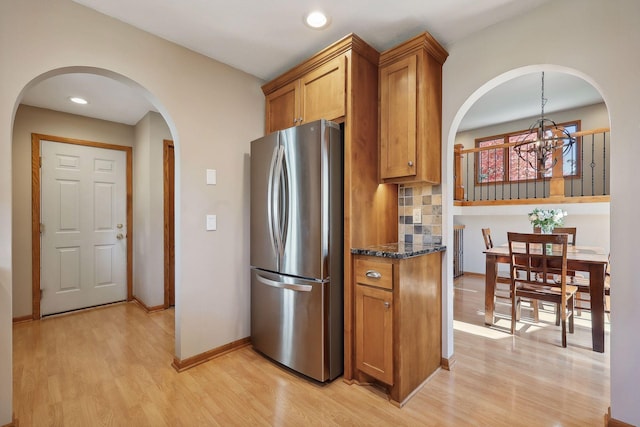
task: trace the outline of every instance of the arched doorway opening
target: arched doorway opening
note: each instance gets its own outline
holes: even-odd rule
[[[12,133],[13,219],[13,320],[31,319],[39,310],[39,302],[34,296],[40,285],[31,280],[32,272],[39,267],[34,264],[31,230],[33,225],[31,188],[33,160],[28,160],[32,150],[30,141],[33,134],[62,138],[63,142],[94,145],[105,143],[115,148],[123,147],[135,153],[129,160],[130,168],[136,171],[128,185],[130,217],[127,221],[136,224],[132,237],[122,232],[133,224],[118,224],[118,234],[128,240],[129,256],[127,262],[132,271],[128,281],[130,289],[127,299],[136,299],[148,312],[165,308],[163,243],[164,229],[162,210],[164,205],[163,195],[164,167],[163,160],[164,140],[172,140],[177,145],[177,133],[174,124],[161,103],[144,87],[123,75],[96,67],[66,67],[49,71],[35,78],[24,87],[17,100]],[[93,96],[93,111],[85,113],[56,107],[67,102],[69,96],[82,94]],[[137,109],[131,109],[132,104],[136,104]]]
[[[480,229],[486,227],[497,229],[500,236],[494,236],[494,244],[506,243],[506,230],[526,232],[530,227],[526,214],[536,205],[477,207],[454,205],[454,173],[453,169],[454,145],[461,142],[458,138],[463,120],[481,98],[505,83],[529,74],[540,76],[542,71],[567,74],[585,81],[601,94],[600,88],[591,77],[577,70],[559,66],[545,64],[528,66],[508,71],[486,82],[467,97],[452,117],[451,126],[446,131],[446,157],[442,163],[449,195],[445,203],[443,220],[447,221],[447,246],[453,248],[453,224],[464,225],[464,242],[465,272],[476,273],[479,287],[473,290],[456,287],[454,283],[452,260],[448,257],[446,280],[447,286],[445,308],[449,320],[442,352],[459,355],[454,348],[454,335],[457,341],[463,335],[477,337],[476,350],[499,342],[495,360],[492,355],[486,359],[488,365],[482,365],[489,370],[498,367],[498,358],[504,363],[511,351],[525,353],[523,342],[533,342],[540,329],[532,326],[521,333],[524,339],[511,337],[508,328],[489,328],[484,325],[484,276],[484,245]],[[606,212],[590,212],[586,205],[565,205],[564,209],[569,211],[569,220],[574,221],[582,229],[586,244],[600,233],[598,246],[609,247],[609,210],[607,202]],[[590,358],[598,358],[597,362],[606,372],[604,379],[597,387],[602,387],[597,391],[606,396],[609,389],[609,345],[607,340],[605,355],[591,351],[590,330],[585,332],[586,344],[579,343],[574,349]],[[556,113],[560,117],[564,114],[581,114],[588,110],[597,112],[596,116],[605,122],[594,124],[593,119],[583,120],[583,130],[595,127],[609,127],[610,114],[603,99],[602,105],[576,108]],[[480,128],[477,138],[503,133],[490,123]],[[461,299],[466,299],[465,303],[474,300],[470,310],[461,314],[457,305]],[[559,339],[560,333],[552,323],[548,337]],[[542,337],[539,344],[554,349],[554,343]],[[539,83],[536,87],[538,113],[540,106],[540,88]],[[530,125],[533,115],[521,118]],[[474,137],[466,136],[473,146]],[[521,130],[517,124],[513,131]],[[545,372],[542,377],[553,375]],[[585,323],[585,328],[591,327]],[[473,160],[471,166],[473,174]]]

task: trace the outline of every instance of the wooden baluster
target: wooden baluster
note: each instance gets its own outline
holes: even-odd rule
[[[552,152],[555,164],[552,169],[552,177],[550,181],[550,190],[549,197],[565,197],[565,189],[563,169],[564,162],[563,155],[563,151],[562,146]],[[563,137],[562,131],[555,129],[554,133],[556,137]]]
[[[464,187],[462,184],[462,155],[461,153],[464,147],[463,144],[456,144],[454,147],[454,171],[455,183],[454,200],[462,201],[464,198]]]

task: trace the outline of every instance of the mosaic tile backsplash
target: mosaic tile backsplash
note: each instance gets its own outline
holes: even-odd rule
[[[398,197],[399,233],[399,241],[407,243],[436,244],[442,244],[442,201],[441,186],[429,185],[400,185]],[[413,210],[418,208],[421,209],[421,223],[413,223]]]

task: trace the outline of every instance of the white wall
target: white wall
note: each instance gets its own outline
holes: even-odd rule
[[[24,105],[20,105],[17,111],[13,129],[12,156],[13,180],[12,208],[13,234],[12,240],[13,260],[12,264],[13,274],[13,317],[23,317],[32,315],[32,290],[31,197],[31,133],[38,133],[47,135],[127,146],[133,146],[133,126],[100,120]]]
[[[163,173],[163,139],[172,139],[170,131],[161,115],[154,112],[149,112],[135,125],[135,142],[133,152],[134,183],[133,212],[134,218],[133,295],[149,308],[156,307],[164,304],[164,236]]]
[[[599,103],[593,105],[551,113],[546,113],[545,117],[559,123],[577,120],[581,120],[581,130],[584,131],[598,128],[609,127],[609,118],[607,109],[605,103]],[[464,148],[475,148],[475,138],[479,138],[508,133],[528,129],[534,121],[538,120],[540,117],[531,117],[470,130],[457,133],[455,143],[464,145]]]
[[[637,70],[640,66],[640,3],[635,0],[556,0],[545,4],[528,14],[488,28],[447,48],[450,55],[444,66],[443,99],[443,169],[446,182],[443,186],[444,206],[443,225],[447,233],[446,245],[453,248],[453,147],[458,126],[463,116],[476,99],[500,83],[521,74],[544,69],[570,72],[592,83],[602,94],[610,114],[611,137],[616,143],[611,152],[611,256],[614,269],[612,276],[616,291],[612,294],[611,337],[611,370],[611,408],[613,418],[640,426],[640,411],[636,400],[640,392],[640,342],[637,338],[637,326],[640,322],[640,312],[637,308],[640,297],[640,284],[634,271],[637,263],[635,247],[640,238],[634,199],[638,197],[637,184],[632,178],[640,153],[637,137],[640,113],[640,87],[637,83]],[[445,355],[453,352],[452,305],[452,259],[447,256],[445,313],[447,321],[444,348]],[[558,29],[569,22],[566,28]]]
[[[463,233],[464,272],[485,274],[484,242],[482,236],[481,229],[487,227],[491,229],[492,239],[495,245],[507,243],[507,231],[531,232],[531,225],[527,218],[529,212],[535,207],[546,208],[559,208],[567,211],[569,215],[565,218],[564,226],[577,228],[576,239],[577,244],[581,245],[602,247],[607,254],[610,249],[609,226],[610,220],[609,203],[554,204],[508,206],[464,207],[455,207],[454,223],[465,225]]]
[[[176,147],[176,357],[184,359],[249,335],[248,182],[249,141],[262,136],[264,128],[264,100],[259,79],[95,12],[68,0],[5,0],[0,3],[0,426],[10,422],[12,411],[12,271],[11,224],[12,188],[11,144],[14,115],[23,92],[35,79],[48,76],[51,71],[94,71],[144,88],[169,125]],[[218,214],[218,232],[204,232],[204,220],[207,213]],[[205,186],[205,168],[218,169],[218,186]]]

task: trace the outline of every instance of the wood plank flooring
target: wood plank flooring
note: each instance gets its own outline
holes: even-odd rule
[[[348,385],[340,379],[326,385],[315,384],[265,359],[249,346],[178,374],[170,365],[173,357],[173,310],[149,314],[134,303],[116,305],[43,320],[14,325],[14,407],[19,426],[399,426],[601,426],[609,404],[609,335],[607,331],[605,354],[591,352],[589,319],[578,319],[575,334],[568,334],[568,349],[560,347],[560,331],[553,323],[553,313],[543,311],[541,323],[527,321],[525,311],[516,336],[507,334],[508,319],[501,320],[495,329],[483,326],[483,277],[462,277],[455,281],[455,364],[451,372],[440,370],[401,410],[388,402],[381,390],[368,386]]]

